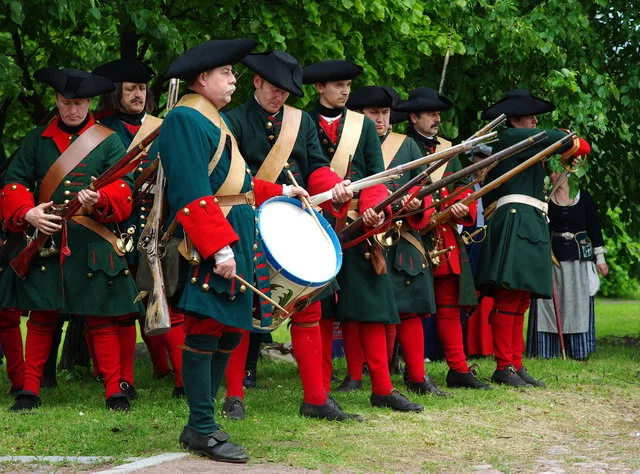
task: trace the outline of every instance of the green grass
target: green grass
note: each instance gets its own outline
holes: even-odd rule
[[[529,371],[548,382],[547,390],[515,390],[500,387],[488,392],[453,390],[454,397],[447,399],[411,395],[412,399],[426,405],[422,414],[403,414],[369,407],[368,378],[363,392],[334,395],[345,410],[362,414],[366,422],[333,423],[309,420],[298,416],[301,389],[295,365],[265,360],[259,364],[259,390],[246,391],[247,419],[238,423],[218,418],[234,440],[246,446],[254,463],[268,463],[329,471],[338,468],[358,471],[473,472],[473,466],[487,465],[505,472],[545,471],[542,460],[559,460],[568,472],[581,472],[580,462],[605,460],[611,469],[640,470],[640,346],[599,345],[597,352],[586,362],[554,360],[526,360]],[[58,389],[42,391],[43,407],[30,414],[18,415],[0,409],[0,455],[43,455],[148,456],[169,451],[180,451],[177,440],[188,413],[185,401],[171,399],[172,382],[153,380],[148,360],[140,360],[136,366],[136,385],[140,397],[129,414],[111,413],[105,410],[101,386],[89,379],[68,381],[61,377]],[[637,316],[640,312],[640,303],[611,303],[598,301],[598,335],[640,335]],[[427,364],[427,371],[438,384],[443,385],[447,369],[443,362]],[[0,406],[8,407],[13,400],[6,394],[8,384],[2,368]],[[480,359],[480,377],[488,380],[494,368],[492,359]],[[400,376],[393,376],[394,385],[405,391]],[[344,361],[336,363],[340,375],[344,374]],[[549,451],[562,446],[558,454]]]

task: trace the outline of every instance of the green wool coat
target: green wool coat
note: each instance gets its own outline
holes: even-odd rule
[[[167,222],[171,222],[176,213],[198,199],[214,195],[224,181],[229,171],[231,154],[229,144],[225,147],[219,162],[211,174],[207,177],[207,167],[218,146],[221,134],[220,129],[198,111],[188,107],[179,106],[172,109],[165,118],[157,142],[166,179],[166,187],[170,213]],[[252,329],[252,309],[254,305],[254,297],[251,291],[242,292],[236,279],[228,280],[213,273],[214,259],[204,260],[198,266],[188,266],[185,286],[176,305],[185,311],[212,318],[224,324],[245,329]],[[260,277],[268,276],[264,254],[258,235],[256,210],[250,205],[232,206],[227,218],[240,240],[232,246],[237,268],[235,272],[249,282],[263,281]],[[252,190],[252,175],[247,167],[241,194]],[[263,316],[272,313],[271,305],[260,301]],[[271,324],[270,318],[262,317],[263,325]],[[206,282],[210,289],[203,287]]]
[[[138,239],[146,223],[153,204],[153,195],[148,195],[144,201],[138,204],[132,209],[131,216],[127,220],[120,223],[120,228],[124,233],[132,226],[136,229],[133,238],[133,243],[134,247],[133,251],[126,254],[127,263],[136,265],[138,263],[139,255],[137,248]],[[112,115],[100,120],[102,124],[115,131],[120,138],[125,149],[128,149],[135,135],[130,132],[123,124],[122,120],[115,115]],[[157,154],[157,146],[154,142],[150,148],[146,158],[141,163],[133,172],[133,183],[137,179],[144,170],[154,161]]]
[[[60,265],[60,255],[37,258],[25,281],[21,280],[9,266],[0,275],[0,306],[19,308],[25,310],[53,310],[71,314],[95,316],[119,316],[139,312],[139,306],[133,303],[138,292],[124,258],[117,255],[110,243],[83,226],[69,220],[68,225],[68,246],[72,253],[64,259],[63,269]],[[5,184],[19,183],[33,190],[38,195],[37,184],[61,154],[51,138],[40,136],[46,127],[37,127],[26,136],[5,177]],[[117,135],[113,133],[83,159],[81,163],[64,178],[51,197],[54,203],[61,204],[89,185],[91,176],[99,176],[110,166],[124,156],[125,150]],[[57,248],[61,248],[61,232],[53,236]],[[26,245],[25,240],[9,258],[15,257]],[[128,186],[132,186],[132,179],[128,174],[124,179]],[[116,230],[116,225],[106,224],[111,230]]]
[[[388,274],[376,275],[369,259],[364,257],[368,250],[364,242],[344,251],[342,268],[336,279],[341,289],[337,295],[337,302],[333,295],[323,301],[323,311],[331,314],[336,320],[345,321],[372,322],[390,324],[399,324],[399,317],[391,280]],[[360,138],[352,159],[352,164],[348,178],[355,181],[384,170],[384,166],[381,148],[375,125],[370,119],[365,118]],[[319,124],[319,114],[317,109],[312,110],[310,114],[317,129],[323,153],[330,161],[341,137],[346,107],[340,121],[337,143],[331,143]],[[336,221],[329,216],[328,219],[332,224]]]
[[[432,268],[428,259],[413,245],[404,238],[400,238],[397,244],[389,248],[386,255],[388,272],[393,286],[395,298],[399,313],[435,313],[436,310]],[[407,137],[390,163],[389,168],[409,163],[423,156],[418,146],[414,140]],[[387,183],[388,190],[394,191],[405,184],[423,171],[425,167],[420,167],[402,175],[400,179]],[[420,241],[422,237],[414,230],[409,230],[410,234]],[[381,138],[381,144],[385,140],[388,134]]]
[[[535,296],[547,298],[552,297],[552,271],[551,252],[547,219],[540,210],[525,204],[514,203],[502,206],[496,210],[487,223],[486,238],[482,244],[476,277],[476,283],[483,292],[490,293],[497,287],[508,289],[518,289],[532,292]],[[535,165],[520,173],[484,197],[483,201],[486,208],[501,197],[511,194],[521,194],[544,200],[544,185],[545,169],[542,163]],[[486,185],[551,144],[565,136],[566,132],[558,130],[547,130],[548,137],[522,152],[503,161],[490,171],[485,182]],[[494,153],[502,150],[541,131],[537,129],[508,128],[499,133],[499,141],[492,145]],[[571,143],[556,152],[561,153],[569,148]]]

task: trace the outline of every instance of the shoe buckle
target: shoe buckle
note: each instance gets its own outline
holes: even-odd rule
[[[227,433],[221,430],[218,430],[208,436],[210,442],[211,441],[215,441],[215,443],[213,444],[209,444],[209,446],[215,446],[216,444],[228,441],[230,437]]]
[[[130,385],[125,381],[121,381],[119,385],[120,389],[123,391],[127,391],[129,389]]]

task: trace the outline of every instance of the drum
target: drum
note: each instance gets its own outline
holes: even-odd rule
[[[300,200],[279,196],[266,201],[258,210],[258,231],[269,268],[270,275],[271,297],[290,313],[287,315],[274,308],[272,325],[268,327],[260,327],[260,320],[254,320],[254,330],[259,331],[271,331],[276,329],[292,314],[305,308],[317,294],[337,276],[342,264],[342,250],[337,236],[328,222],[317,211],[313,211],[321,224],[322,230]]]

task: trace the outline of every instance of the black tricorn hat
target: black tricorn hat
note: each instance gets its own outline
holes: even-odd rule
[[[106,77],[115,83],[131,82],[132,83],[147,83],[154,75],[153,70],[147,65],[134,59],[120,59],[108,62],[100,66],[93,71],[94,74]]]
[[[537,115],[550,112],[556,109],[555,105],[551,102],[537,97],[533,95],[526,89],[515,89],[508,92],[506,96],[484,111],[480,117],[484,120],[491,120],[497,117],[501,114],[505,114],[508,117],[513,117]]]
[[[395,107],[395,111],[400,112],[408,112],[437,111],[449,110],[449,109],[453,108],[453,102],[443,96],[439,95],[435,90],[425,87],[420,87],[413,90],[409,95],[408,99],[402,102]]]
[[[299,62],[292,55],[280,50],[273,50],[273,51],[257,54],[251,54],[245,57],[242,61],[246,66],[270,83],[298,97],[303,97],[302,85],[303,69]]]
[[[70,99],[89,98],[103,94],[115,90],[115,86],[113,82],[107,78],[84,71],[72,68],[56,69],[58,68],[43,68],[35,72],[34,77],[38,80],[50,86],[55,90],[66,98]]]
[[[357,110],[361,110],[368,107],[386,107],[393,108],[400,98],[399,95],[392,87],[386,86],[363,86],[352,92],[346,105],[348,109]]]
[[[254,40],[241,38],[243,39],[210,40],[200,44],[188,50],[178,57],[168,68],[166,74],[166,78],[175,78],[188,80],[200,73],[218,67],[226,65],[232,65],[242,60],[257,44]]]
[[[362,67],[346,60],[327,60],[312,64],[304,69],[303,80],[303,84],[313,84],[319,82],[337,81],[350,80],[360,75],[363,71]]]

